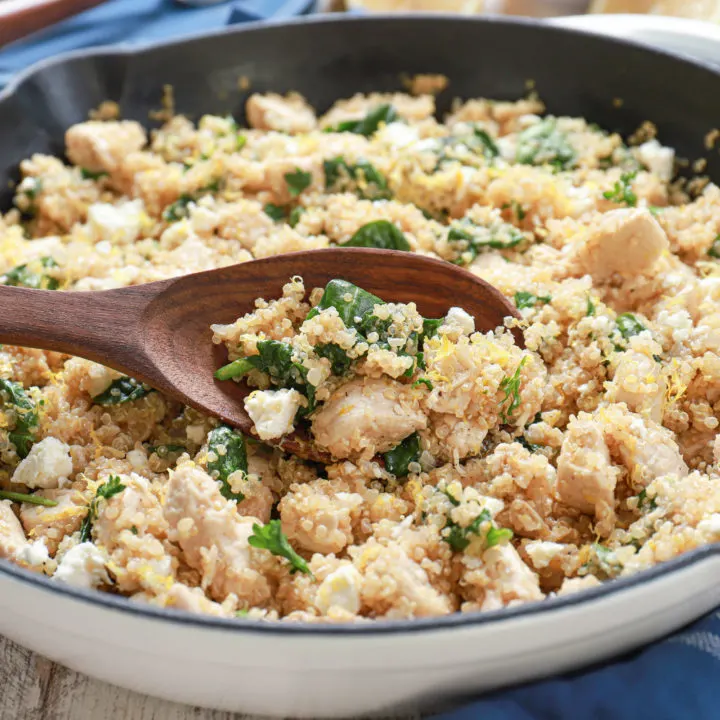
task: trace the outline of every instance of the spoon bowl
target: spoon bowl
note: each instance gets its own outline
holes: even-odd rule
[[[520,317],[512,304],[496,289],[473,274],[453,264],[412,253],[383,250],[333,248],[285,254],[148,284],[98,292],[61,292],[0,286],[0,343],[53,350],[90,359],[124,373],[180,401],[240,429],[244,434],[253,434],[253,425],[244,408],[243,400],[250,390],[244,383],[214,380],[213,373],[228,360],[224,347],[212,344],[211,324],[228,324],[254,309],[256,298],[271,300],[281,296],[283,286],[293,276],[302,276],[307,292],[336,278],[347,280],[389,302],[415,302],[423,317],[441,317],[453,306],[461,307],[474,317],[477,330],[486,331],[500,326],[506,316]],[[277,445],[302,457],[320,459],[307,439],[296,433],[280,440]],[[516,342],[522,345],[522,334],[514,328]]]

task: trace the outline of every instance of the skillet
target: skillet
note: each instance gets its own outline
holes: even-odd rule
[[[335,717],[413,707],[429,708],[428,704],[579,667],[624,652],[679,628],[720,603],[720,548],[715,545],[698,549],[665,564],[576,595],[478,614],[351,625],[274,624],[196,616],[137,604],[118,597],[61,586],[0,560],[0,633],[78,671],[138,691],[196,705],[268,715],[303,717]],[[124,116],[148,124],[148,112],[159,107],[163,84],[174,85],[176,110],[196,119],[203,113],[232,114],[242,122],[244,102],[250,92],[298,90],[320,110],[355,92],[401,90],[400,74],[443,73],[451,79],[449,90],[438,97],[439,113],[448,109],[453,96],[515,99],[527,93],[530,80],[552,113],[581,116],[627,136],[648,118],[657,124],[660,140],[691,160],[705,155],[704,138],[720,119],[720,74],[711,67],[623,41],[525,21],[444,16],[321,17],[277,24],[247,26],[140,49],[102,49],[69,54],[30,69],[0,95],[0,208],[9,208],[19,161],[38,151],[62,156],[64,131],[106,98],[120,102]],[[720,156],[708,154],[707,173],[717,181],[720,176]],[[244,76],[252,82],[250,90],[240,91],[238,80]]]

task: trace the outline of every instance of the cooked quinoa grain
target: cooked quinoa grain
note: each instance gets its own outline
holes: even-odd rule
[[[641,570],[720,538],[720,189],[709,183],[694,200],[672,186],[675,153],[645,128],[630,145],[579,118],[546,116],[539,100],[458,102],[442,122],[435,118],[432,82],[414,93],[359,95],[340,101],[321,117],[300,95],[253,95],[246,106],[250,127],[239,127],[231,117],[204,116],[196,125],[178,115],[150,134],[138,124],[104,112],[67,130],[66,152],[71,164],[40,154],[23,161],[13,209],[0,217],[0,282],[10,285],[61,291],[112,289],[298,250],[349,245],[416,252],[462,265],[500,289],[518,307],[526,348],[517,347],[507,326],[481,333],[461,307],[440,318],[423,318],[413,304],[395,304],[338,281],[317,289],[289,277],[281,297],[258,300],[254,309],[231,324],[213,326],[213,340],[229,350],[223,380],[247,382],[254,390],[245,403],[256,432],[247,438],[137,382],[86,360],[8,345],[0,349],[0,556],[63,583],[122,594],[134,601],[229,618],[335,622],[377,618],[411,618],[497,608],[573,592]],[[301,426],[330,460],[321,466],[285,454],[272,444]]]

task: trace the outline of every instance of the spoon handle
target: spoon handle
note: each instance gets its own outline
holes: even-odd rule
[[[142,286],[97,292],[63,292],[0,286],[0,343],[51,350],[78,356],[108,365],[127,374],[138,373],[146,377],[148,372],[142,372],[145,363],[140,319],[155,293],[143,292]]]

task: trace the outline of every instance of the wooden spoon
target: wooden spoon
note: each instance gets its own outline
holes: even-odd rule
[[[83,357],[115,369],[145,383],[167,395],[240,429],[250,435],[254,427],[242,404],[249,390],[244,383],[214,380],[213,372],[228,361],[224,346],[212,345],[211,323],[229,324],[253,309],[256,298],[275,299],[292,276],[302,276],[307,291],[324,286],[333,278],[345,279],[392,303],[414,301],[424,317],[441,317],[454,305],[462,308],[475,317],[477,330],[487,331],[500,326],[506,316],[519,317],[517,311],[499,291],[472,274],[452,264],[412,253],[382,250],[333,248],[286,254],[148,284],[97,292],[61,292],[0,286],[0,343],[41,348]],[[306,439],[295,433],[278,442],[283,449],[305,458],[322,458]],[[522,334],[515,328],[515,340],[522,346]]]

